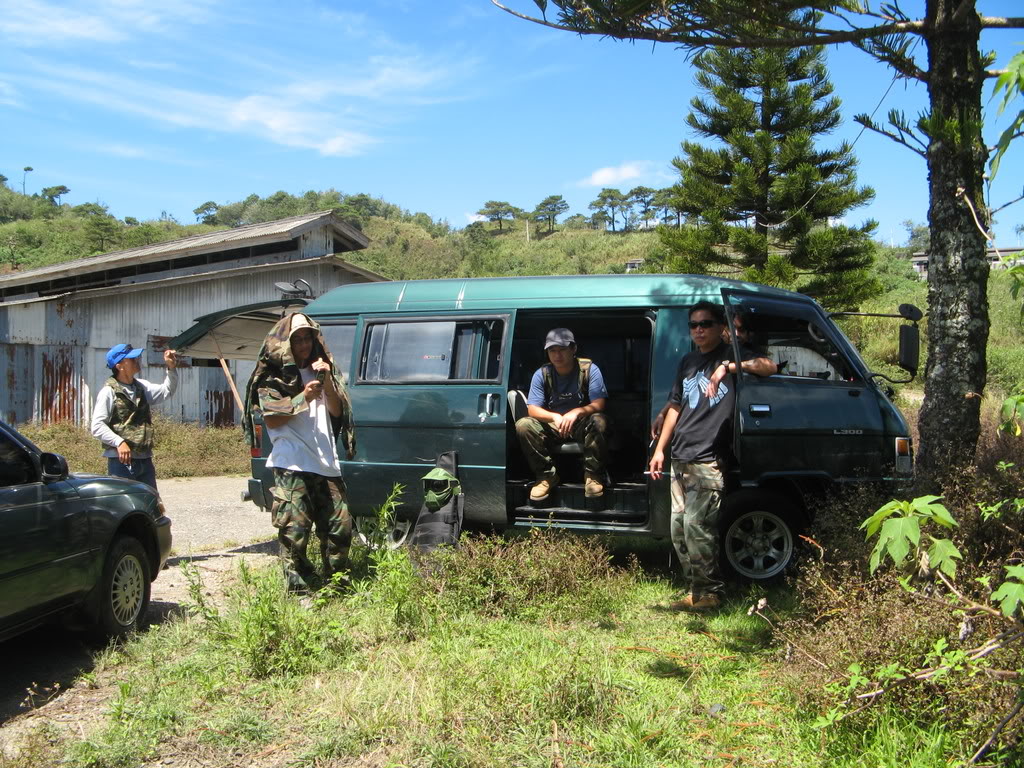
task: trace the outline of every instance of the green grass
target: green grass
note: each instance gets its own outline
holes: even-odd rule
[[[518,539],[465,539],[461,552],[413,563],[404,552],[372,555],[356,550],[355,589],[341,596],[320,594],[308,606],[284,591],[278,571],[239,571],[225,610],[208,604],[197,570],[191,571],[193,610],[100,655],[92,679],[117,686],[103,725],[81,737],[37,738],[30,753],[35,763],[104,768],[141,765],[173,754],[177,762],[252,764],[272,753],[276,766],[549,766],[937,765],[914,757],[935,752],[934,730],[905,723],[861,730],[857,743],[848,732],[828,733],[810,727],[818,712],[806,711],[779,672],[786,663],[767,623],[746,609],[766,592],[760,588],[737,589],[716,616],[690,617],[661,609],[675,589],[666,575],[613,564],[598,541],[545,532]],[[787,612],[795,607],[785,588],[767,594]],[[5,768],[31,764],[0,761]]]

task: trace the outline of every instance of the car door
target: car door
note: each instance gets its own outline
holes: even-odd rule
[[[357,423],[358,452],[355,461],[344,463],[350,505],[355,513],[367,513],[385,499],[396,482],[404,487],[401,512],[409,516],[419,509],[422,499],[421,477],[433,466],[440,452],[458,450],[467,519],[503,525],[505,519],[506,422],[509,350],[514,311],[474,315],[398,316],[365,317],[361,322],[357,360],[349,390]]]
[[[9,626],[59,608],[71,602],[77,594],[87,588],[88,517],[74,488],[65,480],[43,481],[38,459],[22,444],[5,431],[0,430],[0,622]]]
[[[756,353],[766,355],[780,366],[780,373],[764,378],[745,373],[738,380],[736,446],[741,482],[754,486],[773,476],[808,477],[839,481],[880,477],[885,446],[882,416],[863,367],[847,353],[847,345],[834,325],[813,302],[732,290],[723,290],[732,329],[735,315],[741,314]]]

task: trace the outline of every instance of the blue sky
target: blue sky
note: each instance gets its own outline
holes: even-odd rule
[[[191,211],[207,200],[225,203],[282,189],[292,193],[333,187],[345,193],[367,193],[462,227],[487,200],[497,199],[530,209],[548,195],[560,194],[582,214],[602,187],[666,186],[675,180],[671,163],[682,140],[692,138],[684,122],[694,90],[692,70],[684,54],[672,48],[572,36],[515,19],[482,0],[290,1],[148,0],[0,0],[0,171],[19,189],[24,165],[35,168],[25,179],[27,192],[62,183],[72,190],[65,203],[104,202],[117,217],[155,218],[165,211],[184,222],[195,220]],[[876,201],[850,215],[850,223],[876,218],[880,239],[904,242],[903,220],[924,221],[928,210],[925,161],[881,136],[866,133],[856,141],[861,183],[876,188]],[[858,137],[853,114],[873,111],[892,81],[891,72],[854,50],[832,48],[828,58],[837,95],[843,100],[844,125],[827,144]],[[995,206],[1021,194],[1023,145],[1006,155],[991,197]],[[924,88],[896,83],[876,114],[900,107],[915,116],[925,105]],[[1024,42],[1024,30],[988,31],[983,41],[1004,65]],[[998,215],[998,245],[1017,245],[1014,227],[1024,222],[1024,202]],[[1020,0],[978,0],[986,15],[1020,13]],[[529,0],[510,0],[521,11],[536,9]]]

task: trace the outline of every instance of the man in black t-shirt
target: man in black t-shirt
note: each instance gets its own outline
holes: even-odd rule
[[[718,521],[723,487],[723,462],[731,451],[735,389],[733,374],[743,371],[760,375],[775,373],[772,362],[741,346],[741,361],[731,361],[732,347],[723,340],[725,318],[722,306],[703,301],[692,306],[689,315],[690,335],[697,349],[684,356],[679,364],[656,448],[649,465],[652,478],[659,479],[664,471],[666,447],[671,439],[671,538],[684,573],[691,583],[689,594],[669,606],[677,610],[708,611],[719,607],[723,584],[718,575],[717,563],[719,543]]]

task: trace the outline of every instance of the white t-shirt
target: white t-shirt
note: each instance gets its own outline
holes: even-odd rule
[[[274,468],[313,473],[329,477],[338,477],[342,475],[337,454],[336,443],[332,435],[329,413],[324,394],[318,398],[308,403],[308,411],[296,414],[287,419],[282,426],[276,427],[265,426],[274,445],[265,465]],[[310,367],[299,370],[303,386],[315,379],[315,372]]]

